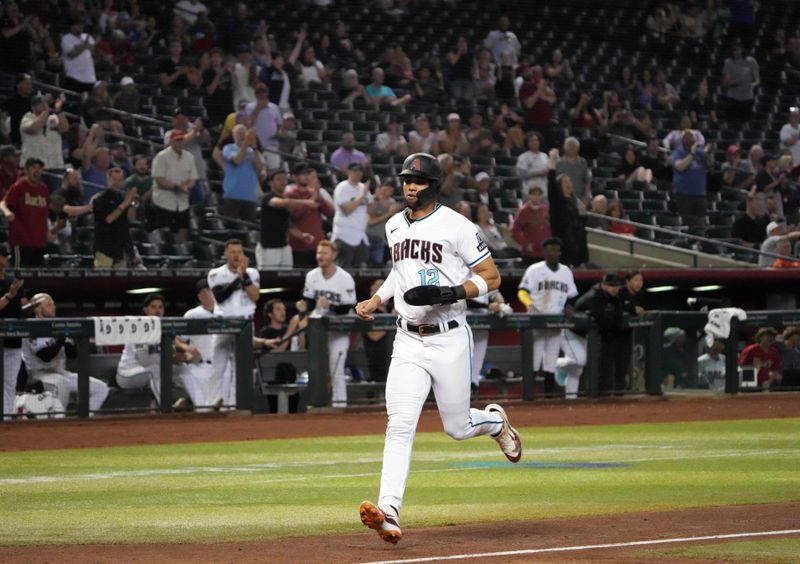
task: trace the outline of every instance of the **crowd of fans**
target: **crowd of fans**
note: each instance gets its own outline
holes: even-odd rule
[[[543,61],[527,55],[509,16],[501,15],[486,36],[456,35],[454,44],[412,60],[400,44],[387,43],[375,61],[353,39],[344,20],[333,22],[328,33],[311,33],[303,26],[279,35],[246,4],[236,4],[230,14],[215,13],[198,0],[180,0],[163,23],[134,0],[93,2],[74,0],[56,8],[47,3],[7,1],[0,24],[4,54],[0,69],[13,79],[13,90],[1,104],[6,115],[0,159],[0,192],[17,265],[41,266],[46,252],[78,237],[76,227],[94,229],[94,262],[97,267],[142,265],[135,240],[123,234],[137,224],[179,245],[189,240],[193,207],[213,204],[222,217],[245,222],[260,269],[313,264],[313,249],[332,229],[344,266],[383,265],[381,225],[399,207],[392,203],[395,179],[389,167],[413,151],[437,154],[443,170],[442,204],[461,209],[479,225],[497,258],[542,259],[541,241],[552,235],[561,236],[572,267],[588,263],[584,237],[573,236],[586,225],[629,237],[648,233],[619,219],[634,219],[643,199],[662,199],[664,214],[677,213],[684,226],[709,227],[709,211],[718,212],[717,201],[735,199],[743,209],[723,209],[735,222],[712,236],[768,252],[792,247],[800,208],[800,108],[777,108],[789,116],[769,151],[753,144],[744,157],[740,145],[717,146],[723,129],[758,128],[751,120],[759,90],[778,86],[777,71],[788,89],[798,77],[800,41],[779,30],[768,46],[770,67],[763,70],[752,54],[756,10],[750,1],[659,3],[647,18],[639,41],[654,57],[649,65],[622,64],[615,81],[601,92],[584,89],[569,53],[556,48]],[[324,92],[341,107],[373,112],[373,129],[315,132],[306,113],[299,131],[295,113],[307,109],[299,96],[310,90]],[[712,36],[730,46],[724,61],[711,61],[692,92],[670,83],[668,60],[677,48],[702,51],[703,41]],[[148,128],[143,98],[173,95],[188,102],[171,108],[171,124],[159,123],[163,141],[154,150],[131,154]],[[156,78],[116,73],[113,83],[97,79],[109,69],[133,69],[143,55],[153,55]],[[402,17],[414,2],[376,2],[374,8]],[[33,82],[31,77],[59,77],[67,95]],[[786,267],[795,262],[761,254],[760,263]],[[330,2],[304,2],[306,9],[325,11]]]

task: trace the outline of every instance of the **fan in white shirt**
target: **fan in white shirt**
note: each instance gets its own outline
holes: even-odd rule
[[[367,262],[368,254],[368,237],[366,232],[369,218],[368,211],[368,205],[372,202],[373,198],[369,191],[369,180],[362,184],[363,168],[360,163],[351,163],[348,167],[347,174],[348,178],[337,185],[333,194],[335,209],[333,224],[332,238],[337,247],[337,263],[342,267],[346,268],[363,265]]]

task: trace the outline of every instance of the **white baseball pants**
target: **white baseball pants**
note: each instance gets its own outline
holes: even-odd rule
[[[484,363],[485,357],[487,352],[489,336],[489,330],[484,329],[472,330],[473,336],[473,349],[472,368],[471,383],[477,386],[480,380],[480,372]]]
[[[559,364],[564,370],[566,374],[565,393],[567,399],[575,399],[579,388],[580,378],[587,361],[587,341],[586,337],[581,336],[568,329],[563,329],[561,339],[561,349],[565,356],[559,360]]]
[[[50,391],[62,404],[66,408],[69,402],[70,394],[78,394],[78,374],[67,371],[62,372],[39,372],[32,376],[33,379],[41,381],[46,391]],[[89,377],[89,409],[91,413],[99,410],[108,395],[109,391],[107,384],[95,378]]]
[[[386,386],[386,403],[388,415],[379,500],[379,506],[401,508],[409,471],[413,442],[419,417],[424,403],[432,386],[445,433],[457,440],[465,440],[476,436],[497,434],[502,428],[502,419],[485,411],[470,408],[470,388],[472,369],[472,334],[469,326],[463,324],[446,332],[423,337],[401,329],[397,330]]]
[[[175,368],[182,383],[193,403],[197,412],[209,411],[211,406],[218,398],[219,387],[214,378],[214,372],[211,364],[204,361],[200,363],[182,364]]]
[[[4,356],[3,360],[4,378],[3,407],[3,413],[6,417],[10,417],[14,412],[17,378],[22,360],[21,348],[4,348]]]
[[[533,331],[534,342],[533,347],[533,357],[534,355],[533,370],[536,372],[541,371],[554,373],[561,343],[561,330],[557,329],[537,329]]]
[[[235,356],[235,335],[215,334],[213,340],[213,357],[212,361],[213,375],[210,389],[213,396],[212,403],[222,397],[223,404],[232,408],[236,407]]]
[[[329,353],[329,372],[332,391],[332,407],[345,407],[347,404],[347,386],[345,369],[345,365],[347,354],[349,347],[349,333],[330,333],[328,345]]]

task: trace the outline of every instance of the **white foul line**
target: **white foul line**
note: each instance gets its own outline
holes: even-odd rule
[[[665,539],[659,539],[603,544],[545,548],[485,553],[452,555],[369,562],[365,564],[401,564],[450,560],[499,557],[561,552],[641,546],[699,541],[729,539],[796,534],[800,534],[800,529],[784,530],[714,535]]]

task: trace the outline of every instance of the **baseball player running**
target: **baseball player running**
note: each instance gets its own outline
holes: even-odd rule
[[[572,315],[573,306],[567,301],[576,297],[578,293],[571,270],[560,262],[562,245],[560,239],[553,237],[544,241],[545,260],[529,265],[519,285],[518,298],[527,308],[529,313],[539,313]],[[542,374],[544,378],[544,391],[547,396],[554,392],[554,375],[562,337],[559,329],[534,329],[534,344],[533,348],[534,360],[534,371]]]
[[[386,384],[387,424],[380,491],[377,505],[365,500],[359,508],[363,525],[376,530],[384,541],[397,543],[402,536],[399,519],[410,463],[414,435],[422,407],[432,386],[445,432],[458,441],[488,434],[498,442],[502,451],[511,462],[518,462],[522,454],[521,440],[502,407],[492,403],[483,410],[470,408],[470,388],[472,368],[472,333],[466,322],[466,299],[473,299],[499,288],[500,275],[475,225],[459,214],[436,202],[440,192],[442,173],[438,160],[430,154],[418,153],[409,156],[402,165],[403,191],[408,208],[387,220],[386,233],[393,264],[392,271],[375,295],[357,305],[356,312],[362,319],[371,320],[377,307],[393,297],[399,315],[393,353]]]
[[[61,403],[64,407],[68,406],[70,394],[78,394],[78,374],[65,370],[66,351],[77,353],[74,343],[71,339],[48,337],[33,339],[24,339],[22,343],[22,357],[31,378],[42,383],[46,391],[50,391]],[[109,389],[106,383],[90,376],[89,381],[89,408],[92,415],[99,410],[109,393]],[[51,296],[45,293],[38,293],[31,299],[36,319],[56,317],[56,306]]]
[[[303,299],[313,318],[332,314],[341,315],[349,313],[356,302],[355,282],[351,275],[344,269],[336,265],[337,247],[333,242],[323,240],[317,245],[316,253],[317,267],[307,273],[303,292]],[[349,342],[349,333],[329,332],[329,371],[332,387],[332,407],[343,407],[347,406],[347,394],[345,364]]]
[[[209,271],[207,281],[216,302],[214,314],[219,317],[244,317],[252,320],[259,297],[260,276],[257,269],[249,267],[249,259],[244,253],[242,242],[238,239],[230,239],[225,243],[224,254],[226,263]],[[214,351],[213,358],[214,378],[220,385],[220,396],[217,400],[232,408],[236,406],[235,357],[235,336],[226,334],[216,334],[213,340]]]

